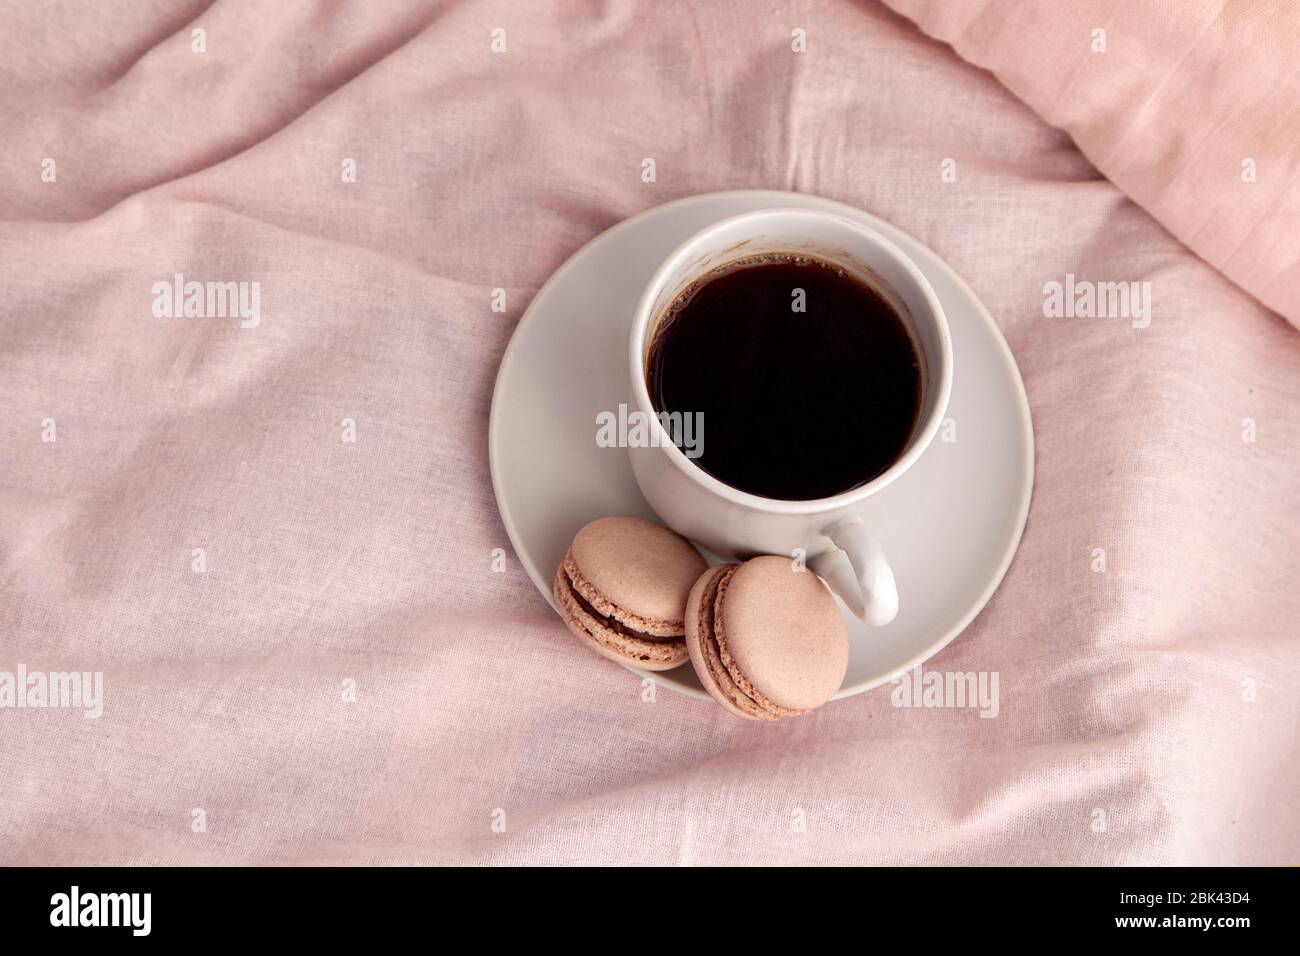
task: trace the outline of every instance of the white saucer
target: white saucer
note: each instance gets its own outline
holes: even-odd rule
[[[954,378],[947,416],[955,422],[955,441],[945,442],[943,431],[906,475],[866,502],[868,519],[894,568],[900,597],[900,615],[886,627],[869,628],[843,609],[850,638],[849,670],[837,698],[864,692],[924,662],[952,641],[988,602],[1010,565],[1026,522],[1033,484],[1033,435],[1027,398],[1016,363],[995,323],[965,283],[935,253],[896,227],[852,207],[812,196],[772,191],[738,191],[689,197],[654,208],[617,224],[579,250],[552,275],[527,308],[503,357],[492,402],[489,439],[491,473],[500,514],[517,555],[540,592],[550,603],[552,579],[574,533],[586,522],[605,515],[626,514],[654,517],[635,483],[625,449],[597,447],[597,414],[629,401],[627,342],[636,302],[655,269],[678,244],[703,227],[731,215],[771,206],[797,206],[831,211],[862,222],[888,236],[918,264],[944,305],[953,342]],[[647,676],[695,697],[706,697],[690,665]]]

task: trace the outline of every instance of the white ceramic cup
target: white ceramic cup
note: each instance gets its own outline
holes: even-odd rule
[[[656,271],[639,301],[632,327],[629,350],[632,407],[649,418],[655,441],[629,449],[634,475],[647,501],[667,526],[726,560],[743,560],[758,554],[806,555],[806,562],[865,623],[879,626],[893,621],[900,605],[892,569],[861,514],[863,502],[900,477],[919,457],[939,430],[948,401],[953,373],[950,334],[940,301],[916,265],[892,242],[870,228],[829,212],[777,208],[745,213],[719,222],[686,239]],[[921,362],[921,407],[910,440],[891,466],[866,484],[835,496],[812,500],[776,500],[747,493],[727,485],[698,467],[673,443],[652,405],[646,379],[647,356],[659,323],[670,304],[694,282],[734,261],[771,253],[803,253],[841,266],[882,294],[904,320]],[[707,420],[703,436],[707,448]]]

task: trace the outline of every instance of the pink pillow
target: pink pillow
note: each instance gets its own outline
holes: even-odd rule
[[[1196,0],[1165,4],[1085,0],[1046,4],[1022,0],[884,0],[972,63],[987,69],[1046,120],[1069,133],[1093,165],[1190,247],[1246,290],[1296,324],[1300,324],[1300,74],[1300,21],[1291,2]]]

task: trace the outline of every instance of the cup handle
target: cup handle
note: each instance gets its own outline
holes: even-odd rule
[[[849,517],[836,522],[821,531],[836,547],[808,559],[807,564],[849,607],[858,617],[871,626],[882,626],[891,622],[897,615],[899,602],[894,575],[881,549],[859,517]]]

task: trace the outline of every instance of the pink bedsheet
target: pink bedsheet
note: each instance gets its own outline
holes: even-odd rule
[[[1300,849],[1300,566],[1300,337],[1293,327],[1184,246],[1001,83],[877,3],[583,4],[260,4],[15,4],[0,19],[0,672],[103,672],[102,717],[67,708],[0,708],[0,861],[12,863],[723,863],[1295,863]],[[1019,360],[1034,413],[1038,459],[1033,507],[1018,558],[986,611],[927,669],[999,673],[1000,712],[894,707],[889,686],[776,726],[755,726],[663,689],[648,703],[636,676],[585,651],[566,631],[515,561],[493,503],[486,454],[487,411],[498,360],[530,296],[574,249],[622,218],[681,195],[743,187],[794,189],[842,199],[901,225],[944,255],[987,303]],[[1152,320],[1045,317],[1043,286],[1065,280],[1151,282]],[[175,277],[248,284],[246,318],[163,316]],[[1237,264],[1219,264],[1279,309],[1295,302],[1295,260]],[[656,182],[642,182],[642,159],[656,159]]]
[[[1294,68],[1300,49],[1300,11],[1291,0],[1180,0],[1176,3],[1073,0],[1069,3],[1041,3],[1034,0],[884,0],[975,64],[989,70],[1049,122],[1068,132],[1087,158],[1108,178],[1184,242],[1267,305],[1300,324],[1300,244],[1295,240],[1300,214],[1300,72]]]

